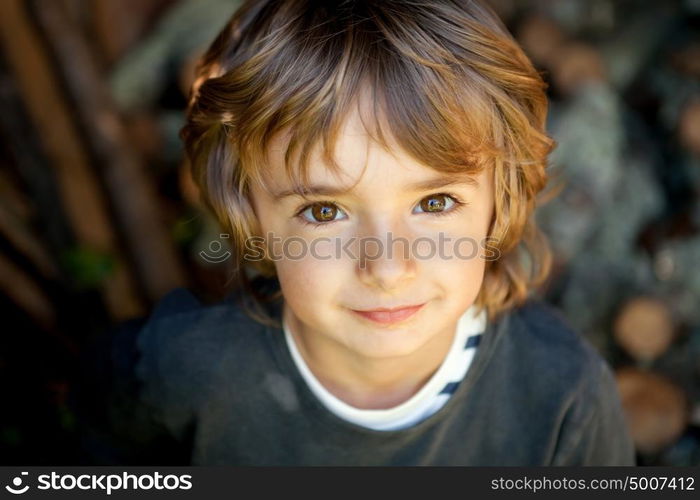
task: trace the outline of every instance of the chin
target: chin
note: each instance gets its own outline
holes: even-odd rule
[[[377,359],[401,357],[413,354],[423,346],[430,338],[425,336],[427,329],[415,326],[409,327],[388,329],[384,328],[379,328],[373,329],[364,327],[359,335],[356,331],[352,338],[348,339],[349,347],[354,351],[364,357]]]

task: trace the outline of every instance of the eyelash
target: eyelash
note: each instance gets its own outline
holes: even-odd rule
[[[446,211],[434,212],[421,212],[421,213],[439,217],[442,216],[446,216],[455,213],[464,207],[467,203],[462,201],[456,196],[454,194],[441,192],[432,194],[423,198],[427,198],[437,196],[445,196],[451,198],[454,203],[452,207]],[[312,222],[303,217],[301,214],[314,205],[318,204],[338,206],[334,203],[329,201],[319,201],[305,205],[298,210],[295,215],[305,225],[310,226],[313,228],[317,228],[321,226],[327,226],[337,221],[336,220],[327,222]]]

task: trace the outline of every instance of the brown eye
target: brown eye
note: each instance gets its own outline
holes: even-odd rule
[[[331,222],[339,218],[338,215],[344,213],[337,206],[331,203],[319,202],[307,206],[300,214],[305,220],[311,223],[316,223]]]
[[[466,203],[459,200],[456,196],[446,193],[437,193],[423,198],[415,207],[413,213],[427,213],[439,216],[452,214],[466,204]]]
[[[442,212],[446,208],[448,204],[448,200],[449,196],[442,194],[438,194],[436,195],[432,195],[425,198],[419,203],[420,207],[423,212]]]
[[[325,205],[317,204],[312,206],[312,215],[317,221],[324,222],[331,220],[335,218],[337,212],[336,208],[330,205]]]

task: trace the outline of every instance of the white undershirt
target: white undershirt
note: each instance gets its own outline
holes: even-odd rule
[[[397,406],[386,409],[360,409],[347,404],[328,391],[313,374],[300,354],[285,322],[282,321],[286,342],[295,364],[312,392],[329,410],[341,418],[356,424],[376,430],[393,430],[405,428],[421,421],[438,411],[447,401],[467,372],[486,326],[486,310],[477,315],[473,304],[459,319],[455,336],[449,351],[438,369],[419,391],[410,398]]]

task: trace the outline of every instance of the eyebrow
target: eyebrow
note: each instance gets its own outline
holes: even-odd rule
[[[441,176],[410,184],[406,187],[405,191],[411,192],[426,191],[465,183],[470,184],[478,188],[479,184],[477,180],[472,176],[456,175],[450,176]],[[278,193],[273,193],[273,197],[278,201],[291,196],[298,196],[303,198],[311,196],[323,196],[334,197],[350,193],[353,190],[343,187],[333,186],[318,184],[304,187],[300,190],[290,189],[282,191]]]

